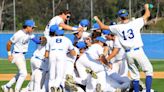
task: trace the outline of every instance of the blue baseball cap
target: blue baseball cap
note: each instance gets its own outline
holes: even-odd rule
[[[65,34],[65,38],[66,36],[70,41],[71,39],[72,44],[74,44],[75,39],[75,35],[71,34]]]
[[[128,11],[126,9],[122,9],[118,11],[117,15],[120,17],[124,17],[128,16]]]
[[[76,47],[80,49],[85,48],[86,48],[86,43],[83,41],[79,41],[76,45]]]
[[[80,21],[80,25],[83,27],[85,27],[89,26],[89,22],[90,23],[88,19],[84,19]]]
[[[24,25],[24,26],[35,27],[36,27],[35,24],[36,23],[32,20],[25,20]]]
[[[60,30],[56,30],[55,33],[57,36],[65,35],[64,34],[64,30],[58,29]]]
[[[100,27],[98,23],[94,23],[91,29],[92,30],[96,30],[100,29]]]
[[[57,25],[52,25],[50,28],[50,32],[54,32],[59,29],[59,26]]]
[[[100,37],[96,37],[97,42],[98,41],[102,41],[100,42],[106,43],[106,41],[103,37],[99,36]]]
[[[104,30],[101,32],[105,35],[107,35],[112,34],[110,30]]]

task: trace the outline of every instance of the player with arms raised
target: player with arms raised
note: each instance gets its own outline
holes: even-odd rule
[[[61,29],[70,30],[77,31],[75,30],[82,31],[83,31],[83,28],[81,27],[77,28],[70,26],[64,23],[66,22],[66,21],[70,19],[71,15],[71,12],[67,10],[63,10],[65,11],[61,11],[59,14],[59,15],[56,16],[51,19],[47,25],[45,29],[44,34],[46,36],[48,36],[50,31],[50,27],[53,25],[58,25]]]
[[[114,25],[110,26],[105,25],[99,20],[97,16],[94,17],[94,18],[97,22],[100,25],[101,29],[112,30],[110,31],[117,35],[121,43],[125,50],[127,57],[130,69],[131,76],[133,80],[134,92],[139,92],[139,81],[140,77],[138,69],[135,64],[135,60],[140,65],[142,69],[146,74],[146,92],[150,92],[151,88],[153,72],[153,68],[150,62],[144,52],[142,48],[143,44],[141,37],[140,29],[141,31],[141,29],[147,21],[150,16],[149,4],[145,4],[144,6],[145,8],[145,12],[143,16],[134,20],[130,21],[129,21],[128,17],[128,13],[125,9],[121,9],[118,13],[118,17],[119,16],[121,20],[121,24]]]

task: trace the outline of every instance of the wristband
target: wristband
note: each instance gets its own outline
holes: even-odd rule
[[[75,31],[79,28],[73,27],[72,26],[72,30]]]
[[[8,56],[12,55],[11,54],[11,51],[8,51]]]

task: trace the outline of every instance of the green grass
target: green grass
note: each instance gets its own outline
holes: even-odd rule
[[[0,74],[4,74],[15,73],[17,72],[17,68],[16,68],[15,64],[10,63],[6,60],[0,60]],[[164,83],[164,79],[153,79],[153,84],[152,85],[153,89],[154,89],[159,92],[164,92],[164,88],[163,87]],[[151,61],[152,65],[153,65],[154,71],[164,71],[164,60],[162,61],[153,61],[155,60]],[[27,65],[28,73],[32,72],[31,71],[30,67],[30,63],[28,59],[27,61]],[[6,83],[8,81],[0,81],[0,85],[2,85]],[[26,86],[28,82],[29,81],[25,81],[22,88]],[[0,92],[2,92],[2,90],[0,90]]]
[[[12,73],[16,73],[17,72],[17,68],[15,64],[10,63],[6,60],[0,60],[0,74],[5,74]],[[164,61],[151,61],[152,65],[153,65],[154,71],[164,71]],[[29,74],[31,71],[30,66],[30,62],[31,61],[27,60],[27,69]]]
[[[0,74],[6,74],[13,73],[17,73],[17,68],[15,64],[11,63],[6,60],[0,60]],[[28,72],[29,74],[31,71],[30,65],[30,61],[28,59],[26,63]]]
[[[154,69],[152,70],[157,71],[164,71],[164,61],[153,61],[151,62],[152,64]]]
[[[22,84],[22,88],[26,87],[29,82],[30,81],[24,81],[23,86]],[[5,84],[9,81],[0,81],[0,86]],[[11,87],[14,89],[15,85],[15,84]],[[1,88],[0,87],[0,92],[3,92]]]
[[[153,89],[158,92],[164,92],[164,79],[153,79],[152,89]]]

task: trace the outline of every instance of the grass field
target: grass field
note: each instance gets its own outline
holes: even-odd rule
[[[0,74],[5,74],[12,73],[16,73],[17,71],[17,69],[15,65],[11,63],[10,63],[6,60],[0,60]],[[164,71],[164,61],[151,61],[152,65],[153,65],[154,71]],[[31,72],[30,67],[30,62],[31,61],[27,60],[27,65],[28,73]]]
[[[15,65],[10,63],[6,60],[0,60],[0,74],[4,74],[15,73],[17,72],[17,69]],[[158,92],[164,92],[164,87],[163,89],[164,85],[164,79],[153,79],[153,84],[152,85],[153,89],[154,89]],[[153,65],[154,71],[163,71],[164,73],[164,61],[158,61],[160,62],[156,61],[151,61],[152,65]],[[27,61],[27,65],[28,73],[30,73],[31,72],[30,67],[30,63],[28,59]],[[0,81],[0,87],[3,83],[4,84],[8,81]],[[24,88],[27,84],[28,82],[29,81],[25,81],[23,85]],[[2,92],[2,90],[0,90],[0,92]]]

